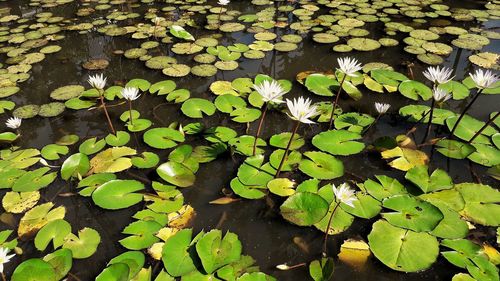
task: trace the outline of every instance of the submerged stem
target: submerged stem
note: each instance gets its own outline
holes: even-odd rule
[[[432,101],[430,111],[429,121],[428,122],[426,132],[422,140],[421,144],[425,142],[426,141],[429,134],[432,126],[432,122],[434,110],[435,104],[435,100],[433,97]]]
[[[448,138],[451,138],[453,135],[460,122],[464,116],[467,111],[469,110],[472,105],[477,99],[480,95],[484,89],[480,89],[469,103],[462,112],[461,114],[454,125],[448,136]]]
[[[133,121],[132,108],[132,102],[133,101],[129,100],[129,114],[130,124],[133,125]]]
[[[410,130],[407,130],[409,131],[405,134],[407,135],[411,132],[415,130],[417,125],[421,123],[430,112],[430,110],[429,110],[422,115],[422,116]]]
[[[288,143],[284,154],[278,167],[275,177],[276,179],[281,171],[281,170],[285,161],[288,156],[288,152],[293,141],[295,135],[299,127],[300,123],[300,121],[297,121],[297,122],[294,129],[290,139]]]
[[[339,100],[339,96],[340,96],[342,90],[343,84],[344,83],[347,76],[345,73],[344,76],[341,81],[335,100],[332,106],[332,111],[329,122],[329,130],[332,128],[333,120],[335,109],[337,105]]]
[[[339,206],[340,204],[340,200],[335,206],[329,219],[326,230],[325,229],[325,234],[323,244],[323,252],[322,254],[325,258],[327,255],[327,243],[328,235],[332,220],[334,216],[336,210]]]
[[[260,134],[265,117],[268,109],[268,104],[267,102],[261,117],[259,123],[255,136],[255,138],[253,146],[253,150],[252,155],[255,156],[256,152],[256,147],[258,138]]]
[[[374,121],[375,122],[373,122],[365,129],[361,132],[361,136],[362,135],[368,132],[371,127],[378,122],[380,118],[382,115],[383,114],[379,114]]]
[[[499,115],[500,117],[500,111],[499,111],[482,126],[473,136],[467,143],[470,143],[484,131]]]
[[[108,112],[106,106],[104,99],[104,96],[102,90],[100,92],[100,99],[101,105],[105,113],[106,119],[107,117],[108,124],[112,133],[115,134],[117,134],[116,133],[111,120]]]

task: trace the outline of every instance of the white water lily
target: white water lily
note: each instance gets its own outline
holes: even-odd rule
[[[97,74],[94,76],[90,76],[88,80],[88,83],[94,88],[98,90],[103,90],[105,87],[107,80],[107,78],[102,75],[104,74],[97,75]]]
[[[253,85],[253,88],[261,95],[264,102],[283,103],[285,103],[284,102],[281,98],[286,92],[277,81],[273,80],[270,82],[267,80],[264,81],[258,85]]]
[[[391,106],[390,104],[380,103],[376,102],[375,105],[375,107],[378,113],[381,114],[385,114]]]
[[[4,264],[9,262],[12,257],[16,255],[15,254],[9,255],[8,254],[10,250],[2,247],[1,249],[0,247],[0,273],[3,273],[4,268]]]
[[[451,99],[452,95],[444,90],[440,88],[434,88],[433,93],[433,98],[436,102],[441,103],[443,103],[450,99]]]
[[[133,101],[140,97],[139,91],[137,88],[133,87],[124,87],[126,88],[122,89],[121,94],[123,97],[124,98],[130,101]]]
[[[497,81],[499,81],[500,77],[489,70],[485,71],[479,69],[478,68],[474,74],[469,73],[470,76],[477,86],[478,87],[484,89],[492,87]]]
[[[289,117],[294,120],[298,121],[302,123],[311,124],[316,123],[308,119],[315,116],[318,114],[316,106],[311,106],[312,101],[309,99],[304,99],[303,97],[299,97],[299,98],[292,100],[287,99],[286,101],[288,108],[290,112]]]
[[[17,129],[21,126],[22,120],[22,119],[17,117],[14,117],[7,119],[6,123],[5,123],[7,127],[11,128],[12,129]]]
[[[332,184],[332,188],[336,198],[341,202],[352,207],[354,207],[354,206],[353,202],[357,200],[357,198],[355,195],[355,191],[351,189],[349,185],[346,183],[342,183],[338,189],[335,185],[336,184]]]
[[[440,68],[439,66],[435,67],[429,66],[426,71],[423,72],[423,75],[429,80],[435,84],[442,84],[446,83],[450,81],[455,77],[453,75],[452,77],[453,69],[447,68],[446,67]]]
[[[224,6],[229,4],[230,2],[230,0],[219,0],[218,3],[220,5]]]
[[[361,70],[362,66],[356,59],[348,57],[344,57],[346,58],[338,58],[337,61],[339,65],[340,70],[345,74],[352,77],[357,75],[355,75],[356,72]]]

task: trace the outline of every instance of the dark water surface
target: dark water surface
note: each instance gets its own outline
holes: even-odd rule
[[[281,280],[309,280],[307,267],[285,272],[276,270],[275,266],[286,262],[290,265],[311,261],[320,257],[323,234],[314,228],[294,226],[283,219],[276,210],[269,209],[264,200],[244,200],[227,205],[211,205],[207,203],[222,196],[222,189],[227,188],[243,158],[224,154],[211,163],[201,165],[195,185],[182,190],[186,202],[192,205],[198,213],[193,226],[196,232],[217,227],[237,233],[243,245],[243,252],[255,258],[261,270]],[[81,63],[94,57],[110,60],[110,65],[104,72],[110,82],[122,83],[134,78],[142,78],[152,82],[168,79],[159,71],[149,70],[140,60],[129,60],[112,53],[116,50],[126,50],[139,45],[144,41],[104,36],[96,32],[81,35],[66,30],[64,40],[55,42],[63,48],[59,53],[50,55],[42,62],[33,67],[30,80],[20,84],[21,92],[11,98],[19,105],[48,103],[51,90],[70,84],[87,85],[85,81],[93,73],[82,68]],[[72,224],[74,230],[89,227],[95,228],[101,235],[102,241],[95,255],[87,259],[74,261],[71,272],[82,280],[92,280],[105,268],[107,261],[126,250],[117,241],[125,237],[120,231],[132,221],[130,217],[144,206],[139,205],[120,211],[105,211],[95,206],[91,199],[80,196],[60,197],[58,193],[74,192],[74,186],[59,180],[44,191],[42,202],[52,201],[67,208],[65,219]],[[255,76],[260,72],[278,79],[294,80],[297,73],[308,70],[327,71],[337,66],[336,60],[339,55],[331,51],[331,44],[318,45],[305,38],[296,51],[288,53],[268,52],[264,60],[241,60],[238,70],[218,74],[209,78],[198,78],[191,75],[175,80],[179,88],[189,88],[192,97],[214,98],[207,88],[213,81]],[[23,123],[21,143],[23,148],[34,147],[39,149],[66,134],[73,133],[82,137],[103,137],[108,134],[104,116],[93,111],[67,111],[59,117],[27,120]],[[426,272],[408,274],[392,271],[372,257],[365,267],[354,269],[337,260],[333,280],[448,280],[460,270],[441,258]],[[383,94],[365,93],[363,100],[356,102],[345,98],[340,103],[345,111],[357,111],[374,115],[373,102],[386,102],[392,105],[390,114],[384,116],[364,137],[364,142],[368,144],[379,137],[403,134],[414,125],[404,121],[397,113],[398,108],[413,103],[399,94]],[[336,182],[365,179],[381,173],[402,180],[404,173],[389,168],[378,154],[365,151],[357,155],[341,158],[348,174]],[[179,105],[166,104],[163,97],[145,94],[133,106],[157,126],[165,126],[176,121],[186,124],[191,121],[182,115]],[[404,43],[396,47],[384,47],[372,52],[349,53],[364,63],[378,61],[386,63],[405,74],[404,61],[415,62],[414,72],[417,80],[423,81],[421,71],[427,67],[403,52]],[[431,168],[442,168],[448,171],[455,182],[475,182],[467,161],[450,160],[438,153],[432,153]],[[348,238],[365,238],[375,220],[357,220],[346,232],[330,237],[329,252],[337,254],[343,241]],[[261,137],[265,139],[278,132],[291,131],[293,125],[284,114],[272,111],[266,121]],[[460,52],[455,49],[446,59],[445,65],[456,68],[457,80],[461,80],[472,68],[467,58],[472,52],[464,50]],[[489,113],[498,110],[499,96],[483,95],[468,113],[481,120],[487,120]],[[232,122],[227,114],[217,113],[201,121],[207,126],[221,125],[233,127],[240,135],[246,131],[246,125]],[[21,259],[44,256],[29,242],[19,244],[26,252],[8,264],[5,271],[8,277]],[[30,7],[25,0],[3,2],[0,6],[10,6],[15,14],[25,14],[40,11]],[[78,4],[70,4],[48,10],[57,15],[73,17]],[[247,42],[254,35],[238,32],[225,37],[221,43]],[[485,174],[485,168],[473,165],[473,169],[482,182],[494,186],[499,184]],[[301,126],[300,133],[310,137],[326,129],[324,125]],[[448,1],[451,6],[478,8],[481,1]],[[233,1],[230,7],[250,13],[255,7],[242,1]],[[309,95],[304,87],[295,82],[291,96]],[[309,252],[305,252],[292,242],[298,236],[309,245]],[[478,27],[484,25],[498,29],[498,22],[477,23],[477,22],[457,24]],[[483,51],[500,52],[498,40],[493,40]],[[465,106],[468,100],[450,102],[452,109],[458,111]],[[380,22],[367,27],[373,35],[381,34]],[[116,120],[126,107],[111,108],[112,117]],[[187,144],[202,144],[202,140],[188,137]],[[150,174],[140,175],[152,179],[157,177],[154,169]],[[116,130],[125,130],[121,123],[115,122]],[[425,126],[416,134],[419,142]],[[191,56],[182,56],[179,61],[188,60]],[[150,110],[158,105],[155,115]],[[95,18],[106,14],[96,13]],[[275,199],[278,207],[281,199]],[[252,133],[257,124],[252,124]]]

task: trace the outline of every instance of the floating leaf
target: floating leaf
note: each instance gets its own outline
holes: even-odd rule
[[[365,146],[363,143],[355,141],[356,140],[361,139],[361,135],[351,132],[344,130],[332,130],[323,132],[313,137],[312,141],[313,145],[323,151],[330,153],[334,155],[341,155],[345,156],[358,153],[362,151]]]
[[[144,189],[143,183],[133,180],[111,180],[99,186],[92,194],[92,198],[95,204],[102,208],[107,209],[114,210],[126,208],[141,202],[143,198],[143,194],[133,193],[136,191]]]
[[[84,228],[79,231],[77,236],[71,233],[66,237],[64,242],[63,247],[72,251],[73,258],[78,259],[84,259],[89,257],[93,255],[96,251],[99,244],[101,240],[99,233],[95,230],[91,228]]]
[[[429,268],[437,259],[439,252],[439,244],[436,238],[426,233],[419,233],[395,227],[383,220],[379,220],[372,225],[372,230],[368,236],[370,248],[374,255],[384,264],[394,270],[408,272],[417,272]]]
[[[327,213],[329,204],[320,196],[316,194],[308,192],[298,192],[291,196],[281,205],[280,210],[283,217],[287,220],[295,224],[302,226],[309,226],[314,224],[320,221]]]

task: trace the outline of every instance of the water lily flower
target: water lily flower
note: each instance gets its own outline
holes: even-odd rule
[[[303,97],[299,97],[299,98],[292,100],[287,99],[286,101],[290,114],[287,115],[292,119],[301,123],[310,124],[316,123],[308,119],[318,115],[317,106],[311,106],[312,101],[309,99],[304,99]]]
[[[354,77],[356,76],[356,72],[360,71],[362,68],[362,66],[356,59],[348,57],[344,57],[346,58],[338,58],[337,61],[339,65],[340,70],[344,75],[340,83],[339,88],[335,97],[331,114],[329,122],[329,129],[331,129],[333,124],[333,120],[335,109],[337,106],[342,89],[347,76]]]
[[[375,107],[377,111],[380,115],[383,114],[385,114],[391,106],[390,104],[380,103],[376,102],[375,105]]]
[[[344,57],[346,58],[338,58],[337,61],[339,65],[340,70],[346,75],[353,77],[356,76],[355,73],[361,70],[362,66],[356,59],[348,57]]]
[[[484,71],[479,69],[473,74],[469,74],[472,79],[475,83],[478,88],[477,92],[463,110],[455,123],[448,136],[448,138],[451,138],[458,126],[458,125],[468,111],[484,90],[493,86],[499,81],[500,77],[492,72],[488,70],[489,71]]]
[[[327,226],[325,230],[325,234],[323,242],[323,256],[327,257],[327,242],[331,224],[333,218],[337,209],[340,205],[341,202],[349,206],[354,208],[354,202],[358,200],[355,195],[355,191],[351,189],[347,183],[342,183],[338,189],[335,185],[336,184],[332,184],[332,189],[334,194],[337,199],[337,203],[334,208],[329,218]]]
[[[140,97],[139,91],[137,88],[133,87],[124,87],[126,88],[122,89],[121,94],[123,97],[124,98],[130,101],[133,101]]]
[[[11,128],[12,129],[17,129],[21,126],[22,120],[22,119],[17,117],[14,117],[7,119],[6,123],[5,123],[7,127]]]
[[[132,103],[132,101],[136,100],[140,95],[138,89],[134,87],[124,87],[126,88],[122,89],[121,94],[125,99],[129,101],[129,116],[130,124],[133,125]]]
[[[436,102],[441,103],[443,103],[450,99],[451,99],[452,95],[444,90],[440,88],[435,87],[433,91],[433,98]]]
[[[447,68],[446,67],[440,68],[439,66],[435,67],[429,66],[426,71],[423,72],[423,75],[429,80],[435,84],[442,84],[446,83],[450,81],[455,77],[453,76],[452,78],[453,69]]]
[[[285,102],[280,98],[286,93],[286,92],[277,81],[273,80],[270,82],[267,80],[264,81],[258,85],[253,85],[253,88],[261,95],[264,102],[283,103]]]
[[[280,104],[285,102],[281,98],[286,92],[277,81],[273,80],[271,82],[266,80],[261,83],[257,85],[253,85],[253,88],[259,93],[263,100],[266,104],[261,116],[259,123],[258,128],[256,132],[253,147],[253,156],[256,152],[256,146],[266,114],[269,106],[269,102]]]
[[[336,198],[341,202],[351,207],[355,207],[353,203],[357,200],[358,200],[356,196],[355,197],[355,192],[350,187],[347,183],[342,183],[338,189],[335,185],[336,184],[332,184],[332,188]]]
[[[107,81],[107,78],[102,75],[104,74],[97,75],[97,74],[94,76],[90,76],[88,80],[88,83],[94,88],[100,91],[104,89]]]
[[[229,4],[230,2],[230,0],[219,0],[218,3],[220,5],[224,6]]]
[[[12,257],[16,255],[15,254],[9,255],[8,254],[10,250],[7,248],[2,248],[4,247],[0,248],[0,273],[4,274],[3,273],[4,268],[4,264],[9,262]]]
[[[101,103],[101,105],[105,113],[108,123],[110,130],[115,135],[115,131],[106,106],[103,95],[105,86],[107,81],[107,78],[102,75],[104,74],[97,75],[97,74],[93,76],[89,76],[88,83],[99,92],[99,96]]]
[[[318,115],[317,106],[311,105],[312,101],[309,99],[304,99],[303,97],[299,97],[299,98],[292,100],[287,99],[286,101],[290,114],[286,113],[290,118],[297,121],[291,136],[279,165],[276,173],[274,178],[278,177],[285,161],[287,159],[289,150],[295,135],[301,123],[310,124],[316,123],[312,121],[308,118]]]
[[[491,70],[484,71],[478,68],[474,74],[469,73],[470,76],[477,86],[479,88],[485,89],[491,87],[500,79],[498,75],[494,74]]]

